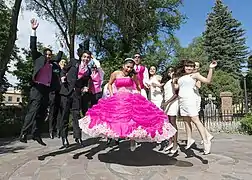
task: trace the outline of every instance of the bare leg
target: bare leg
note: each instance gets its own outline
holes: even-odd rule
[[[130,149],[131,151],[135,151],[137,145],[135,140],[130,140]]]
[[[169,151],[173,154],[177,152],[179,148],[178,146],[178,130],[176,122],[176,116],[169,116],[169,119],[174,128],[177,130],[176,134],[173,136],[173,147],[171,151]]]
[[[187,147],[186,145],[185,149],[189,149],[191,146],[191,145],[195,143],[195,141],[192,137],[192,131],[191,118],[187,116],[185,117],[183,117],[185,126],[185,128],[187,136]]]
[[[205,154],[209,154],[210,153],[211,145],[211,141],[208,140],[207,136],[206,129],[203,125],[199,119],[199,117],[197,116],[193,116],[195,117],[191,117],[192,122],[195,124],[203,140],[204,144],[204,152]]]

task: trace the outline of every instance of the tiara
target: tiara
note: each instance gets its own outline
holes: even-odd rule
[[[130,58],[126,58],[124,61],[124,62],[129,61],[134,61],[134,59]]]

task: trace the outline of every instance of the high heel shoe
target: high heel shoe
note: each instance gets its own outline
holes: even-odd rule
[[[178,153],[179,147],[178,145],[175,149],[170,150],[170,154],[175,155],[173,154]]]
[[[165,148],[165,149],[163,150],[168,151],[172,148],[174,144],[172,143],[166,147]]]
[[[213,135],[209,135],[211,136],[207,137],[208,141],[210,141],[215,137]],[[202,139],[201,144],[201,145],[205,143],[204,142]]]
[[[190,148],[195,142],[194,138],[193,140],[192,138],[191,140],[187,142],[187,146],[185,148],[186,150]]]
[[[205,142],[204,145],[204,153],[203,154],[205,155],[210,154],[211,148],[211,141],[207,141],[209,142]]]

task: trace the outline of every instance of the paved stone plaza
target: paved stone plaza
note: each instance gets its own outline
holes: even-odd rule
[[[180,149],[179,154],[172,157],[166,154],[153,150],[155,143],[144,143],[133,152],[129,151],[129,142],[123,142],[118,146],[107,146],[105,141],[93,138],[88,139],[84,142],[87,146],[83,147],[73,144],[66,150],[59,150],[61,142],[58,138],[52,140],[45,137],[44,141],[48,144],[45,148],[30,140],[27,144],[23,144],[18,141],[10,140],[0,140],[0,180],[84,180],[243,180],[252,180],[252,137],[243,135],[224,134],[224,133],[215,134],[212,147],[212,153],[206,156],[202,155],[202,145],[200,145],[200,139],[196,131],[194,134],[197,140],[197,146],[193,146],[191,150],[184,150],[185,133],[180,133],[179,137],[180,141]],[[72,143],[74,139],[69,139]]]

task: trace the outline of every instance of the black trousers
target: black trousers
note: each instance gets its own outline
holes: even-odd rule
[[[46,115],[46,111],[48,106],[49,96],[49,91],[50,91],[49,87],[46,86],[41,84],[34,84],[31,89],[30,91],[30,95],[28,105],[27,112],[25,117],[23,126],[21,130],[21,134],[25,134],[24,135],[28,134],[29,129],[31,128],[31,133],[34,137],[39,136],[40,136],[41,132],[42,124]]]
[[[102,92],[101,92],[94,94],[90,93],[86,93],[82,95],[81,100],[81,110],[84,117],[88,109],[92,107],[93,105],[97,104],[99,99],[102,98]]]
[[[60,111],[59,112],[60,108],[60,97],[61,97],[59,93],[59,91],[52,91],[51,93],[50,91],[49,98],[49,113],[48,118],[49,128],[49,132],[52,132],[56,130],[57,129],[59,130],[60,127],[58,115]]]
[[[81,138],[81,130],[79,126],[78,120],[80,119],[80,105],[81,93],[78,91],[74,91],[68,96],[61,95],[61,112],[60,129],[61,137],[66,138],[68,135],[69,125],[70,111],[72,115],[73,136],[75,138]]]

